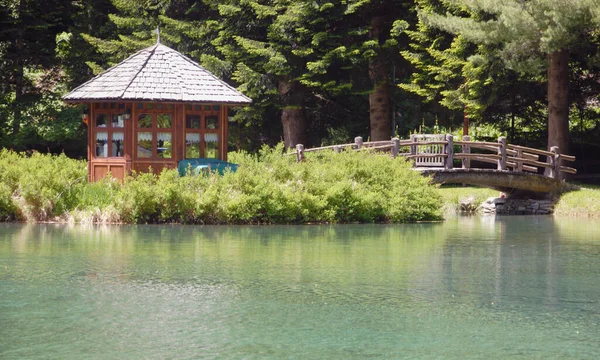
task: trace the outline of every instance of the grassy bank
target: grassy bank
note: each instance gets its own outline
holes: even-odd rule
[[[567,192],[562,195],[555,207],[555,215],[560,216],[589,217],[600,218],[600,187],[591,185],[582,185],[579,189]]]
[[[589,217],[600,218],[600,186],[584,185],[578,189],[567,192],[561,195],[555,206],[554,215],[558,216],[581,217]],[[489,197],[497,197],[500,193],[495,190],[475,187],[449,186],[444,186],[437,189],[442,199],[444,213],[453,212],[457,212],[459,201],[466,198],[471,197],[475,197],[475,203],[480,204]]]
[[[92,184],[87,183],[87,167],[85,162],[73,160],[66,157],[34,154],[30,157],[4,150],[0,151],[0,213],[1,220],[99,222],[122,223],[186,223],[219,224],[384,222],[405,222],[441,219],[441,200],[436,188],[427,184],[427,180],[416,173],[401,159],[391,160],[389,156],[354,153],[325,153],[309,156],[304,163],[296,163],[294,157],[280,155],[284,149],[280,146],[274,149],[265,148],[258,154],[232,153],[229,160],[240,165],[238,172],[222,175],[211,175],[179,177],[175,170],[164,171],[158,176],[150,174],[138,174],[127,178],[124,184],[113,180],[107,180]]]
[[[481,188],[472,186],[450,185],[445,185],[438,188],[438,192],[442,199],[443,209],[444,213],[458,212],[459,201],[471,197],[475,199],[473,203],[480,204],[490,197],[496,197],[500,195],[498,191],[486,188]]]

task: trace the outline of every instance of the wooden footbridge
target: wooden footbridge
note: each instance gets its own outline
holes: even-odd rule
[[[395,138],[385,141],[364,142],[361,137],[356,137],[353,143],[305,149],[303,144],[297,144],[295,154],[298,162],[304,160],[305,153],[328,150],[338,152],[343,150],[389,152],[393,158],[403,157],[413,162],[415,170],[431,177],[433,183],[445,183],[468,184],[491,188],[506,192],[520,191],[531,193],[544,193],[560,191],[565,187],[564,174],[576,174],[576,168],[563,166],[563,162],[574,162],[576,157],[560,153],[559,147],[553,147],[548,151],[508,144],[505,137],[500,137],[497,142],[471,141],[469,136],[463,136],[462,140],[455,140],[452,135],[427,134],[416,134],[405,140]]]

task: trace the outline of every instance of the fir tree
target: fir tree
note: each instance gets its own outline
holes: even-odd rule
[[[370,136],[371,140],[389,140],[393,131],[391,122],[393,109],[392,90],[391,84],[396,80],[392,79],[393,69],[397,69],[400,77],[404,76],[403,71],[408,68],[408,64],[399,57],[398,52],[407,47],[407,39],[403,34],[409,23],[414,21],[414,7],[413,2],[385,0],[353,0],[348,2],[348,9],[346,10],[347,20],[353,28],[349,29],[348,34],[353,37],[353,44],[349,46],[350,50],[350,56],[355,58],[359,64],[364,64],[367,70],[371,88],[369,92],[369,112]]]
[[[280,113],[284,142],[287,147],[308,143],[309,118],[307,113],[306,104],[314,95],[314,91],[326,90],[333,91],[344,88],[345,83],[334,79],[329,71],[335,62],[341,59],[345,50],[339,42],[339,38],[333,29],[341,13],[341,2],[318,4],[311,1],[297,1],[281,0],[259,1],[232,0],[225,2],[220,2],[218,6],[221,18],[219,37],[213,42],[222,54],[226,64],[233,66],[232,78],[241,85],[239,89],[255,100],[252,108],[243,110],[238,113],[238,118],[261,118],[271,107],[276,107]]]
[[[59,61],[56,57],[55,46],[55,38],[57,34],[67,29],[70,22],[69,16],[72,12],[71,4],[56,0],[41,1],[23,0],[9,0],[0,2],[0,21],[2,25],[0,29],[0,74],[3,101],[2,112],[9,114],[0,121],[1,133],[5,135],[11,134],[10,143],[18,148],[23,141],[20,131],[27,120],[25,114],[46,90],[42,80],[36,74],[41,71],[44,79],[52,77],[48,82],[53,82],[57,76]]]
[[[433,12],[422,11],[421,16],[426,24],[460,35],[468,41],[478,44],[496,44],[500,46],[499,53],[507,67],[523,73],[538,74],[547,71],[548,96],[548,147],[557,146],[563,151],[568,151],[569,139],[569,101],[568,97],[569,81],[569,54],[577,49],[581,39],[597,29],[598,25],[598,10],[600,4],[598,0],[569,1],[565,0],[496,1],[492,0],[455,0],[447,3],[458,10],[463,10],[470,14],[480,14],[477,18],[449,13],[443,15]]]

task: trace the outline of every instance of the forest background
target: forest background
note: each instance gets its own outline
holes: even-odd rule
[[[272,145],[284,140],[286,146],[344,143],[356,136],[378,140],[398,136],[405,137],[412,132],[448,132],[461,136],[467,129],[474,138],[492,140],[503,134],[513,143],[542,148],[555,145],[577,157],[579,173],[600,173],[600,0],[425,0],[403,1],[381,0],[310,1],[302,0],[203,0],[0,0],[0,148],[61,153],[77,158],[86,158],[86,126],[81,119],[82,108],[63,103],[60,96],[139,50],[156,43],[156,27],[160,28],[161,42],[185,54],[253,99],[251,106],[230,111],[230,150],[255,150],[264,144]]]

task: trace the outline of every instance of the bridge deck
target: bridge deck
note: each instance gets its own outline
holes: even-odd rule
[[[517,172],[506,170],[484,169],[464,169],[460,168],[456,169],[432,168],[413,168],[423,174],[431,176],[433,183],[446,184],[466,184],[486,187],[505,192],[511,192],[516,189],[521,191],[541,193],[549,193],[563,190],[565,183],[557,179],[552,178],[539,174],[523,172]]]

